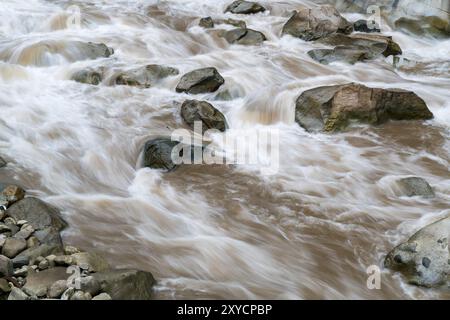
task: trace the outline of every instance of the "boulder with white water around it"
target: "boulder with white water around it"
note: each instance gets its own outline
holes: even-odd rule
[[[205,18],[201,18],[199,22],[199,26],[203,27],[204,28],[214,28],[215,25],[213,19],[210,17],[203,17]]]
[[[450,222],[450,218],[448,217],[425,227],[412,236],[409,240],[393,249],[387,256],[385,260],[385,266],[392,270],[401,272],[407,279],[409,283],[420,286],[429,287],[437,287],[445,284],[449,285],[450,263],[449,248]]]
[[[258,45],[263,43],[266,39],[265,35],[261,32],[250,29],[239,28],[225,32],[225,38],[230,44],[253,45]]]
[[[308,131],[313,132],[334,132],[344,130],[353,123],[378,125],[390,120],[426,120],[431,119],[433,115],[423,100],[413,92],[399,89],[392,89],[370,88],[360,84],[352,83],[343,85],[327,86],[308,90],[302,93],[296,102],[295,118],[297,123]]]
[[[81,70],[74,73],[71,77],[71,79],[75,81],[80,83],[94,85],[98,85],[102,82],[103,78],[103,73],[100,71],[95,70],[91,69],[87,69],[85,70]]]
[[[389,36],[385,36],[377,34],[371,34],[359,33],[357,34],[348,35],[340,34],[334,34],[323,38],[319,40],[319,42],[327,45],[338,46],[354,46],[360,48],[366,48],[367,51],[371,58],[374,58],[382,55],[386,57],[393,55],[402,55],[402,50],[398,44]]]
[[[353,24],[354,31],[358,32],[371,33],[380,33],[381,31],[378,24],[373,20],[369,20],[360,19]]]
[[[420,196],[426,198],[434,198],[435,194],[432,188],[426,180],[422,178],[418,177],[407,177],[409,178],[404,178],[397,181],[397,185],[398,184],[404,196],[411,197]]]
[[[333,49],[314,49],[309,51],[308,54],[311,58],[322,64],[327,64],[338,61],[345,62],[350,64],[354,64],[358,62],[362,62],[370,59],[371,57],[370,53],[365,47],[355,46],[338,46]]]
[[[267,11],[266,10],[266,8],[262,6],[262,5],[256,2],[237,0],[232,3],[225,9],[225,13],[230,12],[236,14],[254,14]]]
[[[179,71],[175,68],[159,65],[152,64],[144,67],[141,67],[122,72],[117,75],[113,81],[117,85],[123,85],[140,87],[145,88],[149,88],[155,85],[158,81],[171,76],[178,75]]]
[[[143,154],[143,161],[142,166],[154,169],[159,169],[163,170],[168,171],[174,170],[177,166],[172,159],[172,149],[180,143],[176,141],[172,141],[168,138],[158,138],[147,142],[144,147]]]
[[[101,291],[108,294],[113,300],[151,300],[153,293],[153,287],[156,282],[152,274],[148,272],[127,269],[123,270],[114,270],[96,273],[92,275],[93,279],[100,283]]]
[[[224,78],[220,75],[216,68],[210,67],[195,70],[183,75],[179,83],[176,88],[176,91],[180,93],[185,92],[190,94],[194,94],[214,92],[218,90],[225,82]]]
[[[215,129],[223,132],[227,129],[227,125],[225,117],[222,113],[209,103],[205,101],[192,100],[188,100],[183,103],[181,110],[181,116],[185,122],[189,127],[194,128],[195,122],[201,122],[202,128],[203,133],[210,129]]]
[[[283,27],[282,34],[285,35],[290,35],[306,41],[313,41],[335,33],[341,33],[348,34],[352,32],[353,28],[352,24],[343,18],[335,8],[331,6],[319,6],[311,9],[307,8],[304,8],[294,12],[292,16]]]

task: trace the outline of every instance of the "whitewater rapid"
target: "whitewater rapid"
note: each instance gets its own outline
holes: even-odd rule
[[[64,233],[65,242],[102,254],[115,266],[150,270],[158,281],[156,298],[236,298],[318,299],[449,298],[448,292],[422,289],[407,285],[401,277],[383,269],[381,290],[369,290],[366,285],[368,266],[382,266],[385,254],[419,228],[450,213],[450,41],[414,36],[382,26],[383,33],[392,36],[403,49],[404,57],[421,63],[394,68],[388,58],[352,65],[341,63],[321,65],[309,58],[306,51],[322,46],[289,37],[280,37],[281,29],[293,9],[301,5],[315,5],[310,1],[259,1],[270,8],[267,12],[252,16],[240,16],[222,13],[231,0],[125,1],[87,1],[1,0],[0,5],[0,155],[9,161],[8,170],[0,172],[0,180],[21,184],[31,194],[41,197],[60,208],[71,227]],[[196,95],[197,99],[208,100],[226,115],[231,129],[254,130],[258,128],[272,128],[280,131],[280,166],[277,175],[263,177],[255,166],[186,166],[167,174],[139,166],[139,153],[149,137],[165,135],[182,126],[178,105],[190,96],[174,92],[182,74],[197,68],[215,66],[227,81],[224,86],[230,93],[232,100],[220,100],[215,93]],[[426,101],[435,118],[425,123],[391,123],[378,127],[363,126],[335,135],[309,134],[294,122],[295,99],[305,90],[315,87],[359,81],[371,87],[401,88],[413,91]],[[122,86],[89,86],[69,80],[72,72],[89,67],[105,66],[113,70],[143,66],[149,64],[162,64],[180,69],[180,76],[167,78],[153,88],[145,89]],[[204,17],[245,19],[249,28],[263,32],[269,40],[261,46],[247,47],[229,44],[216,33],[198,27],[198,18]],[[434,199],[407,198],[399,197],[393,184],[397,178],[411,175],[425,178],[437,192]],[[82,54],[70,45],[70,41],[105,43],[116,51],[110,58],[83,60]],[[82,13],[81,28],[67,28],[66,22],[73,12],[78,5]],[[364,16],[343,13],[351,22]]]

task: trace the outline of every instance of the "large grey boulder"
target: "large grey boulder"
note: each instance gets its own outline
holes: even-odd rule
[[[311,58],[322,64],[327,64],[338,61],[345,62],[350,64],[354,64],[358,62],[362,62],[370,59],[371,55],[365,47],[355,46],[338,46],[333,49],[314,49],[309,51],[308,54]]]
[[[308,131],[313,132],[321,131],[326,132],[333,132],[343,130],[353,123],[378,125],[390,120],[424,120],[431,119],[433,115],[423,100],[413,92],[399,89],[392,89],[370,88],[360,84],[350,83],[350,84],[320,87],[306,91],[297,99],[296,106],[295,121]]]
[[[324,44],[335,46],[353,46],[366,48],[369,55],[373,58],[382,55],[386,57],[393,55],[402,55],[402,50],[398,44],[391,37],[377,34],[370,34],[358,33],[350,35],[338,34],[333,34],[323,38],[318,41]]]
[[[450,218],[447,217],[423,228],[415,234],[407,241],[394,248],[387,256],[385,260],[385,266],[390,269],[401,272],[405,276],[409,283],[426,287],[436,287],[448,283],[450,270],[449,242],[450,224]]]
[[[147,142],[144,147],[143,154],[143,161],[142,166],[154,169],[160,169],[170,171],[176,168],[177,166],[172,159],[172,154],[173,148],[180,143],[166,138],[158,138]]]
[[[148,88],[153,86],[159,81],[170,76],[178,75],[179,71],[175,68],[159,65],[152,64],[144,67],[135,68],[127,71],[122,72],[117,75],[113,81],[117,85],[124,85],[140,87],[144,88]]]
[[[149,300],[152,298],[153,288],[156,282],[151,273],[142,271],[125,269],[123,270],[114,270],[92,274],[92,277],[100,283],[102,292],[108,293],[113,300]]]
[[[266,11],[266,8],[264,7],[260,4],[256,2],[239,0],[235,1],[228,6],[225,10],[225,12],[230,12],[236,14],[254,14]]]
[[[343,33],[347,34],[352,32],[353,28],[352,24],[342,17],[334,7],[330,6],[319,6],[311,9],[307,8],[303,8],[298,11],[294,11],[294,13],[284,26],[282,32],[283,35],[290,35],[306,41],[313,41],[335,33]]]
[[[186,92],[192,94],[215,92],[218,88],[224,84],[225,82],[224,78],[220,75],[216,68],[210,67],[195,70],[183,75],[176,89],[177,92]]]
[[[407,177],[409,178],[404,178],[397,181],[397,183],[401,190],[403,195],[409,197],[419,196],[427,198],[434,198],[435,194],[432,188],[426,180],[422,178],[418,177]]]
[[[258,45],[263,43],[266,39],[265,35],[261,32],[250,29],[242,28],[232,30],[225,32],[225,38],[230,44],[251,45]]]
[[[202,129],[203,133],[210,129],[216,129],[223,132],[227,129],[227,123],[225,118],[223,114],[213,106],[209,103],[205,101],[192,100],[188,100],[183,103],[181,110],[181,116],[187,125],[194,129],[195,122],[202,122]]]

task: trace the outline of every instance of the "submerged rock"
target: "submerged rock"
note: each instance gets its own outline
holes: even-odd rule
[[[266,8],[264,7],[260,4],[256,2],[255,2],[239,0],[232,3],[226,8],[225,12],[230,12],[236,14],[254,14],[266,11]]]
[[[401,244],[392,250],[387,256],[385,260],[385,266],[390,269],[401,272],[407,279],[409,283],[426,287],[436,287],[448,283],[450,270],[449,249],[450,218],[445,218],[425,227],[412,236],[407,242]]]
[[[211,67],[209,68],[204,68],[195,70],[183,75],[176,89],[177,92],[186,92],[191,94],[195,94],[213,92],[217,90],[221,86],[225,83],[224,79],[219,73],[216,68]]]
[[[148,88],[153,86],[160,80],[166,78],[170,76],[178,75],[179,71],[175,68],[153,64],[123,72],[116,76],[113,82],[117,85],[122,85],[135,86],[139,87]]]
[[[85,69],[87,70],[81,70],[74,73],[71,78],[73,80],[80,83],[94,85],[98,85],[102,82],[103,78],[103,76],[101,72],[90,69]]]
[[[343,61],[352,64],[370,59],[371,55],[366,48],[358,46],[338,46],[333,49],[314,49],[308,52],[308,55],[313,59],[323,64],[327,64],[338,61]]]
[[[96,273],[91,276],[100,283],[102,292],[106,293],[114,300],[149,300],[152,298],[153,288],[156,282],[151,273],[142,271],[132,270],[113,270],[109,271]]]
[[[353,24],[354,31],[368,33],[380,33],[381,31],[378,24],[373,20],[369,21],[362,19],[357,21]]]
[[[431,198],[435,196],[435,194],[432,188],[426,180],[422,178],[418,177],[410,177],[401,179],[397,182],[403,194],[408,197],[421,196],[427,198]]]
[[[214,28],[214,22],[212,18],[210,17],[200,18],[199,26],[203,27],[204,28]]]
[[[173,148],[179,144],[179,142],[164,138],[159,138],[147,142],[144,147],[143,156],[143,166],[148,167],[154,169],[161,169],[165,170],[170,171],[176,168],[177,166],[172,159],[172,152]]]
[[[192,100],[188,100],[183,103],[181,110],[181,115],[186,124],[192,128],[194,128],[194,124],[197,120],[202,123],[202,129],[203,133],[210,129],[216,129],[223,132],[226,130],[227,126],[226,120],[223,114],[213,106],[209,103],[205,101]]]
[[[240,28],[232,30],[225,33],[225,38],[230,44],[253,45],[258,45],[266,41],[265,35],[261,32],[250,29],[245,29]]]
[[[295,119],[297,123],[308,131],[317,132],[315,131],[333,132],[343,130],[353,123],[374,124],[374,125],[381,124],[389,120],[424,120],[431,119],[433,115],[428,108],[425,102],[413,92],[397,89],[392,89],[370,88],[360,84],[350,83],[350,84],[320,87],[306,91],[297,99]]]
[[[308,41],[316,40],[335,33],[343,33],[347,34],[353,32],[353,25],[343,18],[335,8],[331,6],[319,6],[311,9],[305,8],[296,11],[284,26],[282,32],[283,35],[289,35]]]
[[[334,34],[320,39],[320,42],[329,45],[337,46],[342,45],[349,46],[366,47],[371,57],[375,57],[379,55],[383,55],[387,57],[391,55],[398,55],[402,54],[402,50],[398,44],[392,40],[392,37],[375,34],[359,34],[346,35],[342,34]]]

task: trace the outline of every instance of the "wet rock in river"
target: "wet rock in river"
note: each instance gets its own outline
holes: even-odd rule
[[[177,75],[180,73],[177,69],[170,67],[152,64],[144,67],[141,67],[122,72],[116,76],[113,82],[117,85],[124,85],[140,87],[147,88],[154,86],[158,81],[171,76]]]
[[[183,75],[176,89],[177,92],[184,92],[192,94],[215,92],[221,86],[225,83],[224,79],[219,73],[216,68],[209,67],[195,70]]]
[[[8,207],[14,203],[21,200],[25,197],[25,192],[21,187],[14,185],[10,185],[3,189],[3,190],[0,195],[0,205],[4,205],[4,206]]]
[[[204,28],[214,28],[214,22],[212,18],[210,17],[200,18],[199,26],[203,27]]]
[[[308,55],[313,59],[323,64],[328,64],[333,62],[340,61],[346,62],[351,64],[355,64],[357,62],[361,62],[370,59],[371,55],[365,47],[355,46],[338,46],[333,49],[314,49],[308,52]]]
[[[80,83],[94,85],[98,85],[102,82],[103,78],[102,72],[90,69],[85,69],[87,70],[81,70],[74,73],[71,78],[73,80]]]
[[[177,166],[172,159],[172,152],[175,147],[179,144],[179,142],[164,138],[159,138],[147,142],[144,147],[143,156],[143,166],[148,167],[154,169],[161,169],[165,170],[170,171],[176,168]]]
[[[4,167],[8,164],[7,163],[1,156],[0,158],[0,168]]]
[[[239,0],[232,3],[226,8],[225,12],[230,12],[236,14],[254,14],[266,11],[266,8],[264,7],[260,4],[256,2],[255,2]]]
[[[392,89],[370,88],[360,84],[350,83],[350,84],[320,87],[306,91],[297,99],[295,119],[297,123],[308,131],[314,132],[318,131],[329,132],[333,132],[343,130],[353,123],[372,124],[374,125],[381,124],[389,120],[424,120],[431,119],[433,115],[428,108],[425,102],[413,92],[397,89]]]
[[[361,19],[361,20],[356,21],[353,25],[354,31],[368,33],[380,33],[381,31],[378,24],[373,20],[368,21],[368,20]]]
[[[449,283],[450,266],[449,261],[449,250],[450,218],[445,218],[425,227],[412,236],[409,240],[393,249],[387,256],[385,260],[385,266],[390,269],[401,272],[407,279],[409,283],[426,287],[436,287]]]
[[[343,33],[347,34],[353,32],[353,25],[343,18],[335,8],[331,6],[319,6],[311,9],[305,8],[296,11],[284,26],[282,32],[283,35],[290,35],[306,41],[313,41],[335,33]]]
[[[403,195],[408,197],[421,196],[427,198],[434,198],[435,194],[432,188],[426,180],[422,178],[418,177],[407,177],[409,178],[404,178],[397,181],[397,185],[398,184],[401,190]]]
[[[253,45],[258,45],[263,43],[266,39],[265,35],[261,32],[250,29],[245,29],[240,28],[232,30],[225,32],[225,38],[230,44]]]
[[[181,110],[181,115],[186,124],[193,129],[194,127],[194,123],[197,121],[202,123],[202,127],[203,133],[210,129],[216,129],[223,132],[226,130],[227,126],[226,120],[223,114],[213,106],[209,103],[205,101],[192,100],[188,100],[183,103]]]

